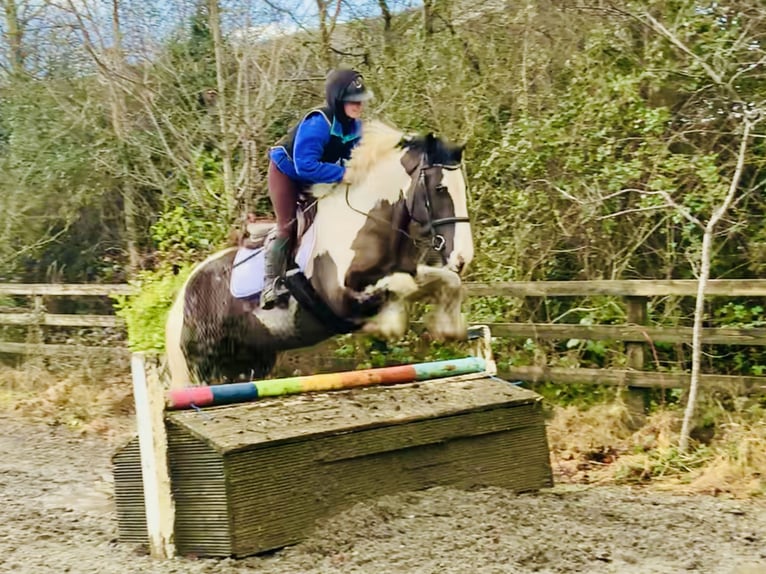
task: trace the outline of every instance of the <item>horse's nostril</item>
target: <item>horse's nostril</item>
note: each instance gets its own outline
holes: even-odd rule
[[[464,270],[465,266],[465,262],[463,258],[459,257],[456,262],[455,267],[455,272],[459,274]]]

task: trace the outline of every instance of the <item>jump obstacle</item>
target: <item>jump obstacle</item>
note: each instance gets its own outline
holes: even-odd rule
[[[247,382],[212,386],[194,387],[172,390],[168,394],[168,408],[172,410],[206,406],[216,406],[246,402],[265,397],[271,397],[304,392],[315,392],[354,388],[379,384],[398,384],[482,372],[486,372],[486,360],[479,357],[468,358],[353,371]]]
[[[440,486],[466,487],[497,486],[523,492],[553,485],[539,395],[496,378],[488,327],[475,327],[474,356],[456,360],[186,389],[165,392],[157,370],[141,353],[134,354],[132,364],[138,435],[112,457],[120,541],[148,544],[153,557],[171,557],[177,553],[201,556],[245,556],[297,543],[311,533],[316,522],[357,501],[397,492]]]

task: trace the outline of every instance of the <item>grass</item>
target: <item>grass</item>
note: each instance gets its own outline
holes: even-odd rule
[[[55,369],[38,361],[28,362],[18,367],[0,365],[0,410],[53,425],[63,425],[84,433],[110,436],[125,431],[126,427],[132,426],[133,404],[132,387],[127,365],[91,361],[86,357],[65,364],[58,360]]]

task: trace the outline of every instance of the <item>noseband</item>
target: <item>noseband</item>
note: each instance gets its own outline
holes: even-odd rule
[[[441,252],[447,242],[443,235],[437,233],[436,227],[457,223],[470,223],[469,217],[458,217],[434,218],[431,192],[426,181],[426,171],[433,168],[441,168],[448,171],[452,171],[460,169],[460,165],[425,164],[425,153],[420,163],[417,186],[423,186],[424,194],[424,201],[428,219],[424,223],[413,218],[421,227],[423,236],[430,235],[431,241],[431,247],[434,251]],[[436,191],[444,190],[446,187],[440,184],[436,187]],[[413,190],[413,199],[418,187]]]

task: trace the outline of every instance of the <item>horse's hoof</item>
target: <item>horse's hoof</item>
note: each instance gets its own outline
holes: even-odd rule
[[[446,314],[437,314],[426,317],[425,323],[426,325],[426,330],[430,333],[434,340],[442,342],[451,341],[463,341],[467,339],[467,326],[464,319],[452,317]]]
[[[365,324],[363,331],[369,334],[373,334],[385,340],[397,340],[404,336],[407,330],[409,317],[406,306],[400,302],[389,302],[372,320]]]

